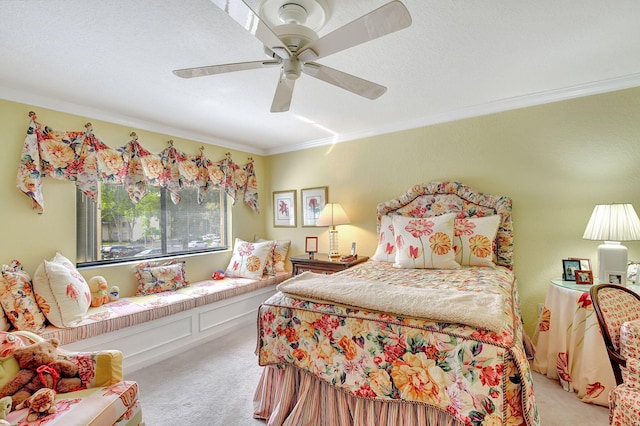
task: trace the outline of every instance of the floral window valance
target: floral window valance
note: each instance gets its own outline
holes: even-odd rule
[[[100,141],[93,133],[91,123],[86,123],[84,131],[58,131],[39,123],[34,112],[30,112],[30,124],[24,144],[17,179],[17,188],[32,199],[32,208],[39,213],[44,212],[44,201],[42,191],[42,177],[48,177],[76,182],[76,186],[86,195],[96,200],[99,182],[124,185],[131,201],[136,204],[146,195],[148,187],[162,187],[168,190],[174,203],[179,204],[181,188],[198,188],[198,202],[203,200],[206,193],[212,189],[222,189],[236,202],[239,193],[244,192],[243,199],[255,212],[259,214],[257,185],[252,158],[246,165],[236,165],[228,152],[223,160],[213,162],[204,156],[203,147],[198,155],[188,155],[176,149],[171,140],[168,147],[158,154],[151,153],[140,144],[135,133],[131,133],[131,140],[122,147],[113,148]]]

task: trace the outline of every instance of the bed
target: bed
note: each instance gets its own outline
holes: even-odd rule
[[[388,424],[463,425],[538,425],[540,421],[533,391],[532,377],[525,349],[524,334],[513,267],[513,235],[510,198],[480,193],[459,182],[433,182],[414,186],[398,198],[379,204],[377,210],[379,242],[376,252],[368,261],[333,275],[323,275],[306,272],[280,284],[277,293],[262,304],[259,310],[257,351],[260,365],[265,367],[254,396],[254,417],[267,420],[267,425],[384,425]]]

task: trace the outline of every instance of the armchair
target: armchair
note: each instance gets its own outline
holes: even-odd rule
[[[640,296],[628,288],[613,284],[597,284],[590,289],[591,298],[616,380],[617,386],[609,395],[610,425],[640,425]]]
[[[80,424],[85,425],[111,425],[115,424],[131,426],[144,424],[138,397],[138,386],[136,382],[130,381],[123,381],[122,354],[119,350],[105,350],[90,352],[71,352],[58,347],[58,356],[68,360],[77,365],[83,389],[72,392],[56,394],[56,413],[48,415],[46,420],[47,424],[56,425]],[[11,411],[7,418],[10,424],[31,424],[24,421],[27,415],[27,409]],[[40,336],[26,332],[19,331],[12,333],[27,343],[43,340]],[[37,422],[44,422],[41,417]]]

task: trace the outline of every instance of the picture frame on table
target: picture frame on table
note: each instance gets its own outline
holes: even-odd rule
[[[575,275],[575,271],[582,270],[581,267],[580,260],[576,259],[563,259],[563,281],[576,281]]]
[[[308,257],[313,260],[314,254],[318,252],[318,237],[306,237],[305,242],[305,252],[310,256]]]
[[[302,222],[302,227],[313,227],[317,226],[317,222],[321,212],[327,202],[327,198],[328,188],[326,186],[322,187],[301,189],[301,200]]]
[[[273,223],[274,227],[297,227],[296,218],[296,190],[287,190],[283,191],[273,191]]]
[[[576,270],[575,273],[574,272],[576,284],[593,284],[594,282],[593,278],[593,274],[591,270]]]
[[[607,282],[613,284],[618,284],[624,286],[626,286],[626,272],[622,271],[606,271],[605,275],[605,279],[607,279]]]
[[[590,262],[590,259],[586,258],[581,258],[571,257],[567,259],[570,260],[579,260],[580,262],[580,270],[585,271],[587,270],[590,271],[592,270]]]

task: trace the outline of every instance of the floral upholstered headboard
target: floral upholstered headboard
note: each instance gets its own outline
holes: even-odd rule
[[[490,195],[478,192],[461,183],[451,181],[449,182],[434,182],[414,185],[405,193],[399,197],[379,204],[377,208],[377,219],[378,233],[380,230],[381,218],[386,215],[390,216],[397,215],[412,217],[431,217],[449,213],[456,213],[456,218],[481,217],[500,215],[500,220],[494,246],[496,264],[513,269],[513,250],[512,203],[510,197]]]

